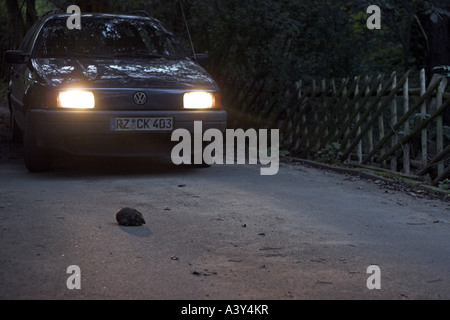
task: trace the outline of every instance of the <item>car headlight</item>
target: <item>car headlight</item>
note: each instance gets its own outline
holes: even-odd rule
[[[91,109],[95,107],[95,100],[94,95],[92,92],[80,90],[70,90],[66,91],[61,91],[58,96],[58,107],[64,108],[83,109]]]
[[[206,109],[214,107],[215,101],[213,94],[208,92],[202,92],[198,91],[200,92],[189,92],[184,94],[183,102],[184,104],[184,108],[189,109]]]

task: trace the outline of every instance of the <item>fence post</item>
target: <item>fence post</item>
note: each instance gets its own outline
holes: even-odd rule
[[[347,95],[348,89],[347,91],[347,86],[345,86],[343,91],[342,94],[342,98],[346,97]],[[348,112],[345,117],[344,122],[347,122],[349,117],[349,116]],[[345,110],[347,109],[347,105],[346,102],[343,106],[343,109]],[[350,153],[347,159],[348,162],[351,158],[351,155]],[[347,129],[346,132],[347,135],[349,133],[349,129]],[[344,82],[345,78],[344,80],[343,78],[343,84]],[[348,143],[347,144],[348,146]]]
[[[395,95],[394,97],[391,106],[391,129],[396,124],[398,120],[397,109],[397,101]],[[397,159],[395,155],[394,154],[391,158],[390,166],[392,171],[396,171],[397,169]],[[394,146],[398,141],[398,137],[397,133],[395,133],[392,138],[392,146]],[[393,73],[395,76],[392,85],[392,90],[394,90],[397,85],[397,78],[395,72]]]
[[[373,141],[373,132],[371,126],[367,133],[368,141],[368,148],[367,153],[368,153],[372,150],[374,146]],[[370,90],[370,89],[368,86],[366,90],[366,95],[369,94]],[[359,133],[358,136],[361,132],[361,129],[359,126],[358,131],[359,129]],[[379,74],[378,79],[380,79],[381,75],[380,76]],[[373,163],[372,159],[371,162]]]
[[[406,142],[403,148],[403,170],[406,175],[410,175],[410,144]],[[409,79],[407,76],[405,83],[404,82],[403,95],[403,112],[406,113],[409,111]],[[409,119],[405,119],[407,120],[404,123],[404,134],[407,135],[409,134]]]
[[[297,95],[297,99],[301,99],[302,93],[302,79],[298,80],[296,83]]]
[[[296,143],[294,147],[294,150],[298,150],[301,140],[301,131],[303,126],[302,123],[302,119],[298,119],[299,122],[300,120],[300,124],[298,123],[296,123],[298,129]],[[300,80],[296,82],[297,96],[297,100],[301,100],[302,96],[302,79],[300,79]]]
[[[303,117],[303,123],[305,128],[304,130],[306,145],[306,150],[309,150],[310,146],[310,141],[308,125],[309,125],[307,122],[306,114],[303,114],[302,119]],[[312,104],[315,97],[316,91],[315,93],[316,87],[316,83],[314,79],[313,79],[312,83],[311,102]],[[316,113],[313,114],[315,114],[316,117]],[[314,112],[314,110],[312,111]],[[309,155],[309,152],[308,153]]]
[[[421,133],[422,161],[423,165],[426,165],[428,158],[428,147],[427,130],[428,129],[424,128]],[[424,95],[426,90],[426,86],[425,69],[420,70],[420,96]],[[426,101],[425,99],[421,107],[421,113],[422,117],[425,117],[427,112],[427,106]]]
[[[357,151],[358,163],[361,164],[362,162],[362,140],[360,140],[357,147]],[[359,93],[359,84],[358,82],[355,88],[355,92],[354,93],[355,97],[357,97]],[[360,112],[358,112],[356,116],[356,121],[357,123],[360,119]],[[359,106],[359,102],[357,101],[356,100],[355,106],[355,110],[357,110]],[[360,126],[357,131],[357,135],[359,135],[361,131],[361,130]],[[355,81],[357,81],[357,77],[355,77]]]
[[[441,153],[443,150],[443,118],[441,113],[436,119],[437,141],[437,154]],[[436,108],[439,109],[440,106],[442,106],[443,93],[446,87],[447,83],[447,79],[443,77],[437,90],[436,100],[437,98],[437,104]],[[440,161],[438,165],[438,176],[442,175],[444,171],[444,162]]]
[[[384,136],[384,120],[383,113],[379,113],[381,114],[378,117],[378,125],[379,134],[378,136],[380,142],[383,138]],[[380,84],[378,88],[377,93],[378,94],[380,93],[382,89],[382,85]],[[380,149],[380,155],[382,155],[384,151],[384,149],[382,146]],[[382,104],[381,98],[380,101],[378,104],[378,108],[381,108]],[[382,165],[384,168],[386,164],[385,160]],[[393,83],[395,79],[396,80],[395,78],[393,81]]]
[[[322,86],[322,90],[323,104],[322,108],[325,109],[327,104],[326,101],[326,89],[327,91],[326,81],[327,80],[323,79],[321,84]],[[323,121],[324,121],[326,124],[328,120],[327,113],[325,112]],[[328,127],[326,127],[325,126],[324,131],[325,137],[328,133]]]

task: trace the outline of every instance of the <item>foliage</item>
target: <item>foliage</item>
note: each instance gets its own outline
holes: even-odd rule
[[[344,154],[339,150],[341,149],[341,145],[339,143],[336,142],[329,144],[324,148],[318,151],[316,155],[316,161],[332,164],[336,163],[338,158]]]
[[[450,141],[450,126],[443,126],[443,133],[445,138],[449,141]]]
[[[446,178],[448,179],[444,179],[444,180],[439,182],[438,184],[439,188],[443,189],[444,190],[450,191],[450,179]]]
[[[134,0],[128,1],[112,0],[108,1],[44,0],[15,1],[22,4],[22,15],[25,20],[25,8],[34,4],[38,16],[50,8],[56,7],[62,10],[75,3],[101,3],[105,11],[117,13],[143,9],[162,21],[182,39],[187,49],[191,48],[183,17],[184,10],[196,52],[207,52],[211,59],[210,71],[223,90],[224,105],[234,109],[259,111],[269,106],[280,109],[287,107],[286,92],[295,90],[294,83],[301,78],[306,81],[321,78],[338,78],[358,74],[389,73],[413,66],[422,67],[426,56],[425,36],[415,18],[419,14],[428,16],[432,21],[447,17],[448,12],[431,1],[415,0],[310,0],[306,1],[284,0]],[[383,11],[382,29],[376,31],[366,29],[367,9],[370,4],[379,4]],[[11,31],[14,27],[3,24],[0,28],[2,52],[11,47]],[[0,2],[0,19],[8,21],[5,4]]]

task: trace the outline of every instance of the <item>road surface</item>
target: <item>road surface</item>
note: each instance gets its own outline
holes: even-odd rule
[[[0,299],[147,299],[162,300],[185,299],[193,300],[240,299],[288,300],[305,299],[450,299],[450,203],[413,195],[358,178],[284,162],[276,176],[261,176],[258,165],[215,165],[206,169],[176,167],[162,161],[77,161],[58,167],[51,173],[29,174],[20,158],[3,160],[0,164]],[[126,205],[143,213],[147,224],[139,227],[120,227],[115,220],[115,212]],[[69,266],[78,266],[80,289],[68,289],[67,281],[73,275],[67,272]],[[370,282],[380,284],[380,289],[369,289],[367,283],[373,275]],[[378,266],[380,272],[368,273],[369,266]]]

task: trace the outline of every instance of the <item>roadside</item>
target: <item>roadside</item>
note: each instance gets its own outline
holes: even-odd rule
[[[450,201],[450,190],[446,190],[425,184],[422,182],[393,173],[389,173],[386,171],[369,168],[354,167],[342,165],[340,166],[327,164],[308,160],[293,158],[287,158],[284,160],[294,163],[302,164],[301,165],[318,169],[325,170],[371,181],[376,184],[381,188],[390,190],[401,191],[413,197],[421,198],[438,199],[445,201]]]
[[[445,201],[450,201],[450,190],[446,190],[441,188],[431,186],[419,181],[403,177],[400,175],[370,168],[365,168],[342,165],[331,165],[319,162],[291,157],[283,157],[280,161],[286,164],[300,164],[304,166],[316,168],[359,178],[369,180],[378,185],[381,189],[400,191],[404,192],[413,197],[421,198],[438,199]],[[0,100],[0,162],[9,161],[17,162],[23,160],[23,146],[9,143],[8,139],[9,125],[9,110],[5,99]]]
[[[6,99],[1,99],[0,102],[0,161],[12,161],[21,160],[23,157],[23,149],[21,145],[16,145],[9,143],[8,138],[9,126],[9,110],[7,106]]]

